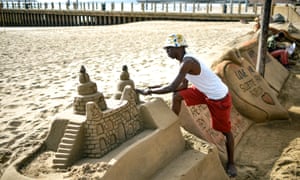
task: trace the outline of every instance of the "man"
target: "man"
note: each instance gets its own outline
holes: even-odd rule
[[[260,22],[260,18],[258,17],[257,17],[254,19],[255,23],[255,24],[253,28],[253,31],[256,32],[261,28]]]
[[[228,160],[226,169],[227,173],[230,177],[234,177],[238,174],[234,164],[234,139],[231,130],[230,114],[231,110],[231,97],[229,93],[228,88],[216,74],[201,61],[191,55],[187,54],[185,49],[187,46],[185,39],[181,34],[170,34],[167,39],[164,47],[169,57],[178,60],[180,64],[179,71],[172,83],[168,85],[160,87],[155,86],[145,89],[136,89],[137,92],[144,95],[159,94],[163,94],[173,92],[172,109],[179,116],[181,105],[181,101],[184,100],[187,106],[202,104],[206,104],[210,111],[212,122],[212,127],[217,130],[223,133],[226,138],[226,145]],[[194,84],[190,87],[188,87],[188,81]]]
[[[285,37],[284,33],[282,32],[277,33],[279,34],[271,35],[267,40],[267,45],[269,53],[275,58],[279,60],[284,67],[289,68],[289,64],[293,64],[289,62],[289,55],[292,55],[295,47],[295,43],[294,43],[290,46],[286,47],[286,45],[280,45],[279,42],[282,42]]]

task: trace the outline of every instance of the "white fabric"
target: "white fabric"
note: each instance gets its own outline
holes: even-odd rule
[[[296,47],[295,41],[293,44],[286,48],[286,50],[287,50],[289,55],[292,55]]]
[[[210,69],[200,60],[189,54],[187,54],[183,57],[191,57],[198,61],[200,65],[201,71],[199,75],[195,75],[187,74],[185,78],[194,85],[197,89],[203,93],[210,99],[217,100],[223,98],[227,95],[228,91],[228,88],[218,76]]]

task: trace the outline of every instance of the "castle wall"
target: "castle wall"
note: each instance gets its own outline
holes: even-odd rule
[[[85,156],[95,158],[103,157],[102,156],[107,153],[138,133],[143,129],[142,121],[140,116],[136,105],[134,99],[132,100],[122,100],[115,109],[111,109],[101,112],[98,107],[95,103],[91,102],[87,104],[87,119],[85,125],[85,145],[84,152]]]

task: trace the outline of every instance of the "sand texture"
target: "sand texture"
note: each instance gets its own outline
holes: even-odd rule
[[[122,70],[122,66],[126,64],[130,74],[130,78],[134,81],[136,86],[141,88],[151,85],[165,84],[171,81],[178,68],[178,62],[169,58],[162,47],[166,36],[171,33],[180,33],[184,35],[189,46],[187,51],[203,57],[213,51],[217,51],[233,40],[252,31],[253,23],[244,24],[239,22],[188,22],[166,21],[151,21],[111,26],[84,27],[6,28],[0,28],[0,177],[8,166],[15,160],[41,143],[46,137],[51,121],[56,114],[63,111],[71,106],[78,82],[78,75],[81,65],[85,65],[91,80],[97,83],[98,90],[104,94],[105,98],[111,98],[116,91],[116,83]],[[277,121],[256,125],[250,129],[238,146],[235,159],[238,170],[238,176],[234,179],[279,179],[285,177],[278,169],[285,168],[290,170],[296,176],[289,176],[293,179],[300,178],[299,152],[300,124],[296,113],[291,121]],[[296,93],[300,85],[300,76],[291,76],[293,83],[287,83],[282,95],[282,103],[289,109],[295,104],[300,104],[300,95]],[[292,149],[292,154],[287,157],[293,157],[291,161],[276,162],[284,152],[291,152],[288,148]],[[163,98],[170,105],[171,94],[165,95],[152,95]],[[74,177],[85,176],[90,177],[85,173],[74,171]],[[290,164],[291,168],[286,167],[291,162],[296,164]],[[278,168],[271,173],[273,167]]]

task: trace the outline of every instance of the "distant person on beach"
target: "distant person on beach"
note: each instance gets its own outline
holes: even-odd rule
[[[260,19],[261,18],[257,17],[254,19],[255,23],[253,29],[254,32],[257,32],[261,27],[260,23]]]
[[[173,92],[172,109],[179,116],[182,100],[184,100],[186,105],[189,106],[200,104],[206,104],[210,112],[212,123],[212,128],[223,133],[226,138],[226,146],[228,158],[228,161],[226,169],[227,174],[231,177],[234,177],[238,174],[234,162],[234,139],[231,130],[231,125],[230,116],[232,103],[230,94],[228,88],[216,74],[209,68],[205,65],[203,61],[187,53],[186,50],[187,45],[184,37],[180,34],[170,34],[167,39],[164,48],[170,58],[178,60],[180,64],[179,71],[174,80],[169,85],[163,86],[154,86],[143,89],[136,89],[137,92],[143,95],[160,94],[170,93]],[[192,82],[192,86],[188,88],[188,82]]]
[[[289,55],[292,55],[295,48],[295,43],[294,43],[291,45],[287,46],[284,44],[280,44],[280,42],[282,42],[284,38],[285,37],[283,32],[279,32],[279,33],[269,36],[269,37],[267,40],[267,47],[269,52],[272,56],[280,61],[282,65],[288,68],[291,63],[289,61]]]

